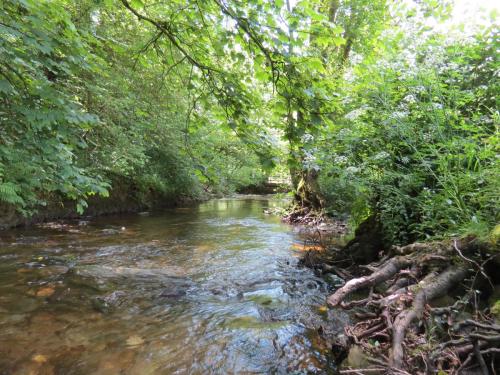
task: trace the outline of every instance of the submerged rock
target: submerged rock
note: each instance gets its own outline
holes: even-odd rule
[[[331,273],[324,275],[325,280],[330,284],[336,288],[342,287],[345,283],[345,282],[342,278],[335,274]]]
[[[186,289],[183,289],[179,287],[175,288],[169,289],[167,289],[161,292],[159,296],[159,297],[172,298],[181,297],[186,295],[187,293]]]
[[[144,268],[134,267],[112,266],[90,265],[88,266],[78,267],[76,271],[78,275],[82,276],[98,278],[117,278],[121,277],[134,278],[141,278],[141,277],[154,279],[163,278],[180,278],[186,274],[185,270],[179,267],[170,267],[166,266],[161,268]]]
[[[55,293],[55,288],[50,286],[48,286],[46,287],[40,288],[36,293],[35,295],[38,297],[48,297]]]
[[[129,337],[128,338],[126,341],[126,345],[132,347],[139,346],[143,344],[144,343],[144,339],[141,337],[137,335],[133,335]]]
[[[32,359],[33,361],[40,364],[46,363],[48,360],[48,358],[44,355],[41,354],[37,354],[32,357]]]
[[[252,316],[243,316],[235,318],[229,320],[224,323],[224,327],[231,329],[278,329],[283,327],[289,324],[289,321],[262,321]]]
[[[94,309],[100,312],[105,313],[109,312],[112,309],[120,306],[125,300],[127,296],[126,292],[118,290],[111,293],[107,295],[101,297],[97,297],[92,300],[92,305]]]
[[[69,267],[64,266],[60,265],[54,265],[52,266],[48,266],[43,268],[39,270],[39,275],[43,277],[52,277],[62,275],[68,272],[69,271]]]

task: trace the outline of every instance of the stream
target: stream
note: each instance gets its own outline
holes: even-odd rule
[[[271,198],[242,196],[236,198],[212,200],[191,208],[180,208],[154,213],[101,217],[91,219],[52,223],[0,232],[0,374],[283,374],[328,373],[332,365],[328,348],[310,322],[327,324],[324,306],[329,287],[308,268],[298,267],[303,239],[277,217],[263,214],[266,208],[284,204]]]

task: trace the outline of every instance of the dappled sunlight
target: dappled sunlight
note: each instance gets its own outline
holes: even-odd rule
[[[293,245],[292,243],[292,249],[296,251],[305,251],[303,252],[312,251],[325,251],[325,249],[323,246],[317,245],[311,245],[298,243],[294,243]]]
[[[26,375],[147,374],[361,374],[489,374],[500,368],[499,231],[499,11],[499,0],[176,0],[0,0],[0,374]]]

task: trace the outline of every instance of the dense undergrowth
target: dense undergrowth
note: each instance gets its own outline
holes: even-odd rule
[[[415,44],[408,41],[403,54],[391,54],[378,61],[379,66],[368,65],[346,86],[345,115],[326,136],[322,152],[323,171],[320,177],[321,185],[329,209],[336,214],[350,214],[356,223],[373,213],[378,215],[388,242],[402,244],[433,237],[458,236],[474,233],[485,238],[499,220],[498,199],[499,187],[497,94],[499,90],[497,53],[498,37],[494,29],[486,29],[467,40],[451,41],[439,34]]]

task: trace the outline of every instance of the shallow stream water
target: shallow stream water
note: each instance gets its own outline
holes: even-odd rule
[[[302,239],[276,217],[264,215],[264,209],[281,203],[268,198],[242,197],[209,201],[192,208],[180,208],[157,213],[105,217],[64,223],[54,223],[0,233],[0,374],[190,374],[327,373],[331,365],[327,348],[309,322],[321,322],[325,317],[322,312],[328,286],[308,269],[297,266]]]

